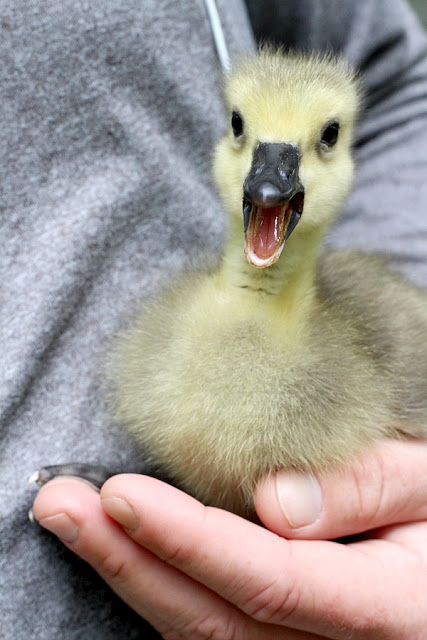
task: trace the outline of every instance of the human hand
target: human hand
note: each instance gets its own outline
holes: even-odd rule
[[[67,546],[88,562],[122,598],[166,638],[267,640],[271,639],[306,640],[318,638],[420,640],[427,637],[427,444],[421,442],[383,442],[347,468],[320,475],[319,483],[283,474],[262,483],[254,496],[258,513],[272,532],[221,510],[205,507],[187,495],[152,478],[135,475],[121,475],[108,480],[99,494],[83,481],[64,477],[51,481],[40,490],[33,507],[35,519],[59,536]],[[326,539],[368,531],[361,540],[343,545]],[[279,505],[278,494],[293,522],[304,526],[292,530]]]

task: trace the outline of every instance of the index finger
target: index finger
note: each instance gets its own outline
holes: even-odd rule
[[[98,494],[86,482],[73,478],[62,477],[51,481],[42,487],[34,503],[34,515],[41,525],[56,534],[67,546],[90,564],[120,597],[168,638],[214,639],[239,638],[246,640],[283,640],[283,629],[274,625],[263,625],[249,618],[231,604],[175,568],[164,562],[131,539],[102,509]],[[319,637],[297,631],[286,630],[286,640],[314,640]]]

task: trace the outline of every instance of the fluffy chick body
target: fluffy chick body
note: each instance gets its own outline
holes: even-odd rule
[[[127,426],[152,461],[173,482],[208,505],[220,506],[250,518],[253,514],[252,493],[258,478],[282,468],[310,471],[344,461],[376,439],[386,436],[421,435],[427,431],[427,303],[425,294],[387,271],[377,259],[353,253],[322,254],[321,238],[348,191],[352,176],[351,139],[359,101],[356,81],[343,62],[327,58],[290,55],[265,50],[259,57],[244,62],[227,82],[226,99],[230,114],[237,109],[246,127],[237,139],[231,130],[217,146],[214,169],[216,180],[230,218],[230,237],[220,266],[215,272],[191,274],[172,284],[118,340],[113,359],[116,417]],[[301,220],[289,238],[278,262],[263,270],[248,264],[243,256],[242,188],[259,141],[294,144],[300,155],[299,173],[306,192]],[[320,132],[334,119],[340,121],[340,142],[332,150],[319,143]]]

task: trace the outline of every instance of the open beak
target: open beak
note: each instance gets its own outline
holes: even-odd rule
[[[294,229],[301,217],[304,203],[304,190],[299,179],[299,152],[296,146],[285,143],[259,143],[255,150],[250,171],[244,183],[243,210],[245,237],[245,255],[248,263],[260,269],[274,264],[278,259],[287,239]]]

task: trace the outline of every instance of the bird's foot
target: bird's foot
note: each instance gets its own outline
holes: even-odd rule
[[[28,479],[27,484],[29,487],[36,483],[40,488],[49,481],[57,477],[66,476],[78,477],[88,482],[99,490],[107,479],[116,474],[117,472],[111,471],[102,466],[77,463],[67,463],[69,464],[54,465],[43,467],[32,474]],[[34,522],[33,510],[31,508],[28,513],[28,517],[31,522]]]
[[[89,482],[96,487],[100,489],[106,480],[117,473],[98,465],[75,463],[64,464],[47,466],[40,469],[31,475],[28,480],[28,487],[35,483],[40,487],[56,477],[65,476],[72,476],[81,478]]]

